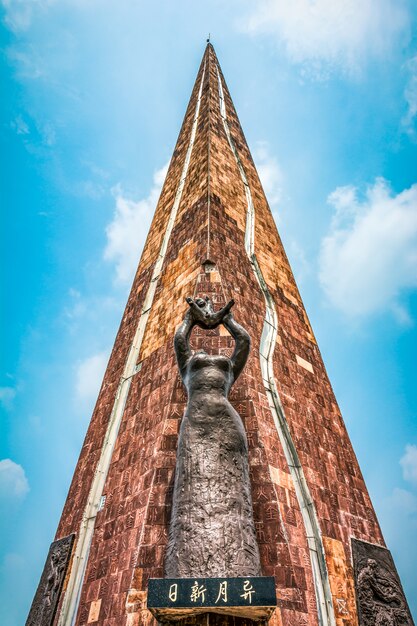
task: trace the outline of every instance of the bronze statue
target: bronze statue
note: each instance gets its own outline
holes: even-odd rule
[[[250,351],[250,336],[234,319],[231,312],[233,300],[215,313],[210,298],[198,299],[187,298],[189,309],[176,333],[174,343],[179,370],[188,394],[188,401],[179,433],[173,503],[164,575],[170,578],[260,576],[261,572],[259,553],[254,526],[248,460],[248,450],[246,434],[240,417],[228,400],[229,391],[245,366]],[[193,327],[197,325],[204,329],[214,329],[222,323],[236,341],[232,358],[222,355],[210,355],[203,351],[192,353],[189,342]]]

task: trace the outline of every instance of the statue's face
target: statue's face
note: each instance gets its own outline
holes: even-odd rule
[[[208,297],[206,298],[197,298],[196,297],[195,302],[198,306],[200,308],[207,314],[212,315],[214,312],[213,306],[211,301]]]

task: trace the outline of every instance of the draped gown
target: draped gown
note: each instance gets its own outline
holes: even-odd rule
[[[188,393],[188,403],[182,421],[179,434],[172,512],[165,566],[165,577],[220,577],[257,576],[261,574],[259,553],[254,526],[248,462],[248,448],[246,434],[240,417],[228,400],[228,394],[234,381],[232,359],[222,355],[209,355],[204,352],[197,352],[190,357],[182,376]]]

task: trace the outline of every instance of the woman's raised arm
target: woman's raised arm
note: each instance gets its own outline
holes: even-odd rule
[[[223,323],[225,327],[231,334],[235,341],[235,348],[231,358],[233,370],[234,380],[236,380],[245,366],[250,350],[250,337],[246,330],[236,322],[231,313],[228,313],[223,319]]]
[[[192,318],[190,309],[185,316],[183,321],[176,331],[174,339],[174,347],[179,368],[182,377],[184,377],[188,362],[192,354],[189,343],[190,334],[195,323]]]

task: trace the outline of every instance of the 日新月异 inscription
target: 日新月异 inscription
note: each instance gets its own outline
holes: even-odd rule
[[[187,578],[165,579],[150,579],[148,587],[148,609],[158,618],[170,616],[171,620],[180,619],[189,614],[195,614],[205,612],[227,613],[259,619],[269,617],[276,606],[275,582],[273,577],[249,577],[247,578]]]

